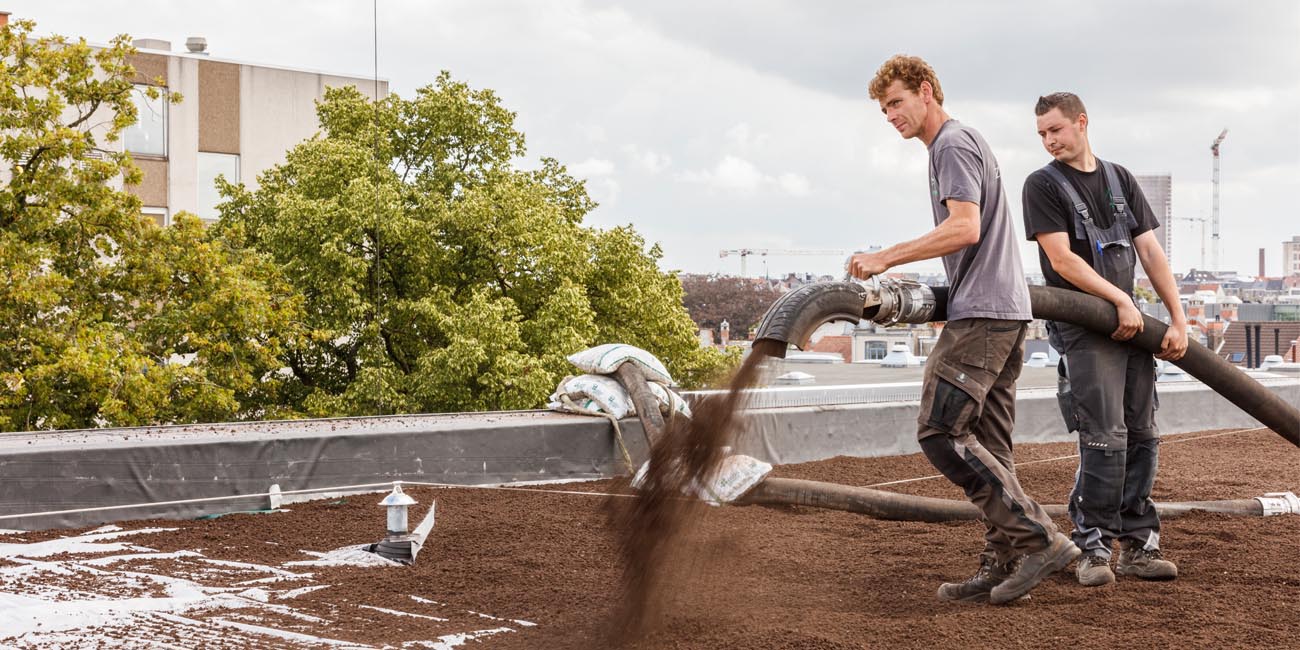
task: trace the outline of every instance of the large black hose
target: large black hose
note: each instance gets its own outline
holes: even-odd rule
[[[839,320],[855,321],[876,316],[876,307],[864,308],[868,293],[866,287],[850,282],[827,282],[806,285],[787,293],[772,306],[759,324],[756,340],[769,339],[805,347],[813,332],[824,323]],[[1300,411],[1195,341],[1191,341],[1183,358],[1174,363],[1294,445],[1300,447]],[[1117,311],[1107,301],[1081,292],[1049,287],[1030,286],[1032,314],[1037,318],[1067,322],[1107,335],[1117,329]],[[1144,330],[1128,342],[1151,353],[1158,352],[1168,325],[1144,315]],[[930,321],[946,320],[947,287],[933,287],[935,306]]]
[[[981,511],[971,502],[901,494],[893,492],[814,481],[780,478],[767,478],[739,500],[737,504],[799,505],[846,511],[886,520],[933,522],[976,520],[982,517]],[[1197,511],[1220,513],[1242,516],[1265,516],[1263,504],[1258,499],[1238,499],[1234,500],[1156,503],[1156,508],[1162,518],[1171,518]],[[1042,506],[1050,517],[1066,517],[1066,505],[1046,505]]]
[[[805,349],[813,332],[824,323],[835,321],[849,321],[855,323],[872,315],[864,312],[866,292],[862,286],[849,282],[824,282],[805,285],[784,294],[771,305],[757,328],[756,340],[771,339]]]
[[[741,499],[739,503],[802,505],[850,511],[882,519],[935,522],[979,519],[982,513],[970,502],[913,496],[872,489],[793,479],[767,478]],[[756,340],[769,339],[805,348],[813,332],[825,322],[877,318],[879,306],[865,307],[870,296],[867,288],[852,282],[832,282],[806,285],[788,293],[775,302],[759,324]],[[1189,343],[1186,355],[1175,363],[1289,441],[1300,447],[1300,412],[1195,341]],[[1117,328],[1117,313],[1107,301],[1079,292],[1037,286],[1030,288],[1032,311],[1034,317],[1072,323],[1106,335]],[[1265,515],[1263,503],[1255,499],[1214,501],[1159,503],[1155,504],[1162,517],[1169,518],[1197,510],[1248,516]],[[1158,351],[1168,326],[1146,315],[1144,330],[1129,342],[1152,353]],[[933,310],[927,318],[933,321],[946,320],[947,287],[926,288],[933,293]],[[1065,505],[1044,505],[1049,516],[1065,516]],[[930,307],[928,301],[919,312]]]

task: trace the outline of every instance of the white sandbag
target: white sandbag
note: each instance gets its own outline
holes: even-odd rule
[[[614,343],[597,346],[571,355],[566,358],[584,372],[602,375],[613,374],[618,366],[627,361],[635,362],[640,366],[650,384],[658,382],[672,386],[673,381],[666,368],[655,356],[640,348],[625,344]]]
[[[715,476],[706,485],[694,484],[683,490],[689,496],[696,496],[710,505],[717,506],[733,502],[747,493],[760,483],[772,470],[772,465],[748,456],[736,454],[723,459]],[[645,461],[634,475],[631,485],[634,489],[640,489],[649,465],[649,461]]]
[[[732,455],[723,460],[713,480],[699,489],[699,497],[707,503],[715,506],[733,502],[758,485],[772,469],[772,465],[745,455]]]
[[[690,407],[682,397],[672,390],[657,382],[648,382],[649,389],[660,405],[661,414],[666,418],[675,412],[688,418],[692,416]]]
[[[621,419],[635,413],[635,409],[627,392],[619,382],[612,377],[588,374],[567,378],[561,381],[555,392],[549,397],[548,408],[558,411],[588,414],[606,414]]]
[[[548,400],[547,407],[552,410],[585,414],[608,414],[620,419],[637,414],[635,406],[625,388],[614,377],[586,374],[563,379]],[[677,393],[657,383],[649,383],[650,390],[659,405],[661,414],[666,418],[676,413],[689,418],[691,414],[689,406]]]

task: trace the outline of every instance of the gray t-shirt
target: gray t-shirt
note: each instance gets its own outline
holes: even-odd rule
[[[949,285],[948,317],[950,321],[966,318],[986,318],[1032,321],[1029,294],[997,162],[987,143],[977,131],[951,119],[944,123],[929,147],[929,166],[932,207],[936,226],[948,218],[947,199],[976,203],[980,210],[980,241],[943,258]]]

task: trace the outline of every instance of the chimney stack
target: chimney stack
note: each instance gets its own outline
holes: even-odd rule
[[[1266,277],[1265,259],[1265,248],[1258,248],[1258,276],[1261,280]]]
[[[10,12],[4,11],[0,11],[0,27],[7,25],[9,20]]]

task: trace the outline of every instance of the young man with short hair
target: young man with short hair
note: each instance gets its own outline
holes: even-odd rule
[[[1076,569],[1077,580],[1086,587],[1113,583],[1116,573],[1148,579],[1174,579],[1178,568],[1160,555],[1160,523],[1151,495],[1157,467],[1159,438],[1155,422],[1155,368],[1152,354],[1125,343],[1144,328],[1142,316],[1133,299],[1135,262],[1140,261],[1161,300],[1170,310],[1171,321],[1159,358],[1179,360],[1187,348],[1187,324],[1173,275],[1153,229],[1160,227],[1132,174],[1122,166],[1095,158],[1088,139],[1089,120],[1083,102],[1074,94],[1061,92],[1040,97],[1035,108],[1038,135],[1054,160],[1028,177],[1022,191],[1027,238],[1039,242],[1041,266],[1048,286],[1084,292],[1110,301],[1117,309],[1119,327],[1108,337],[1065,322],[1048,322],[1050,342],[1061,354],[1058,399],[1068,428],[1078,433],[1081,460],[1069,501],[1069,513],[1074,525],[1073,540],[1083,552]],[[1123,546],[1114,573],[1109,566],[1115,539]]]
[[[946,115],[942,90],[933,69],[920,58],[898,55],[884,63],[871,82],[868,92],[903,138],[919,138],[929,149],[929,181],[935,228],[920,238],[875,252],[853,255],[848,268],[853,276],[864,280],[900,264],[942,256],[949,283],[948,322],[926,364],[918,428],[921,447],[930,462],[983,510],[987,540],[976,575],[964,582],[941,584],[937,597],[951,601],[1006,603],[1023,596],[1049,574],[1067,565],[1080,552],[1067,536],[1060,533],[1038,503],[1024,493],[1013,470],[1011,434],[1014,422],[1015,384],[1021,370],[1026,322],[1032,319],[1028,292],[997,162],[981,134]]]

